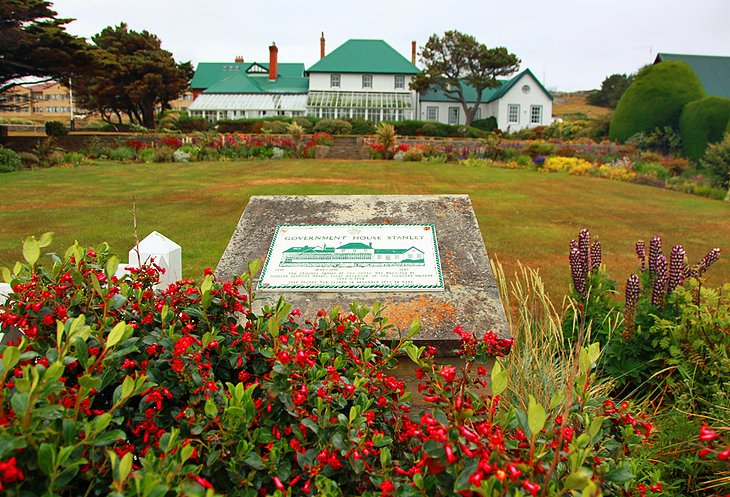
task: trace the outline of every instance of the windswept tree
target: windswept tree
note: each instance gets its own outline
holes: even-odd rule
[[[161,48],[161,40],[156,36],[146,31],[138,32],[128,29],[124,22],[118,26],[105,28],[102,32],[91,38],[97,49],[94,69],[78,81],[77,93],[81,105],[87,109],[99,112],[105,121],[121,123],[124,115],[131,122],[149,128],[155,128],[155,110],[169,108],[169,102],[179,97],[187,88],[193,73],[192,65],[188,62],[176,63],[171,53]]]
[[[628,76],[624,74],[614,74],[605,78],[601,86],[601,90],[595,90],[588,95],[587,100],[589,104],[609,108],[615,108],[618,102],[634,78],[633,74]]]
[[[18,79],[30,76],[58,80],[64,82],[76,72],[81,72],[91,60],[89,44],[82,38],[76,37],[66,32],[64,27],[73,19],[57,19],[50,2],[43,0],[1,0],[0,5],[0,93],[15,85]]]
[[[447,31],[442,38],[435,34],[430,37],[420,54],[424,69],[412,81],[411,88],[420,92],[426,92],[430,86],[436,87],[449,99],[462,105],[468,126],[472,123],[485,89],[499,87],[500,83],[497,78],[508,76],[519,69],[520,59],[503,47],[489,48],[476,40],[473,36],[456,31]]]

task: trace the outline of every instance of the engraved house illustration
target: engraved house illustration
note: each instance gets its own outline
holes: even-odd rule
[[[376,265],[425,265],[424,252],[413,246],[406,248],[380,249],[374,248],[371,243],[367,244],[356,242],[352,242],[336,247],[327,247],[327,245],[320,247],[305,246],[293,247],[284,250],[280,265],[284,266],[295,265],[321,266],[339,265],[345,263]]]

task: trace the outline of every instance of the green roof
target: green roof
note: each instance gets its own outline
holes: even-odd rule
[[[730,98],[730,57],[720,56],[690,55],[678,54],[659,53],[656,58],[655,63],[666,61],[679,61],[687,63],[692,69],[700,80],[708,96],[717,96]]]
[[[260,89],[250,93],[259,93],[274,92],[283,93],[292,92],[297,93],[306,92],[308,88],[308,79],[304,75],[304,63],[278,63],[278,76],[276,82],[269,82],[268,77],[269,64],[259,62],[235,63],[210,62],[212,63],[199,63],[190,85],[190,89],[207,90],[220,83],[227,82],[222,88],[235,88],[235,85],[241,85],[245,88]],[[234,93],[248,93],[248,91],[234,91]],[[216,91],[213,93],[228,93],[223,91]],[[249,78],[253,82],[248,82],[245,78]]]
[[[419,71],[417,67],[383,40],[350,39],[309,68],[306,72],[331,73],[356,73],[389,74],[417,74]]]
[[[488,103],[497,100],[506,94],[510,89],[516,85],[523,76],[527,75],[531,76],[546,95],[552,100],[554,99],[553,95],[548,91],[529,69],[526,69],[509,80],[498,80],[501,86],[493,88],[488,88],[484,89],[482,94],[481,103]],[[454,100],[447,97],[445,93],[435,86],[431,85],[429,89],[420,96],[420,101],[445,102],[454,102]],[[462,86],[466,101],[471,102],[476,102],[476,90],[470,85],[464,82]]]

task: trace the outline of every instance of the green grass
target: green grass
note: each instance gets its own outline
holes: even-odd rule
[[[559,296],[568,287],[567,242],[586,226],[603,241],[604,259],[612,275],[621,282],[636,268],[633,246],[637,238],[647,240],[656,233],[662,235],[667,255],[672,244],[683,243],[693,264],[713,247],[730,248],[730,204],[655,188],[600,179],[517,170],[471,167],[450,164],[371,161],[362,163],[303,160],[173,164],[131,164],[103,163],[93,166],[25,171],[0,175],[0,265],[9,265],[21,257],[21,241],[28,235],[51,231],[56,233],[52,249],[61,252],[76,239],[87,246],[107,241],[124,261],[133,241],[132,205],[135,201],[140,238],[156,229],[183,246],[183,270],[186,276],[199,276],[204,267],[216,267],[250,195],[319,194],[428,194],[465,193],[471,197],[490,257],[496,255],[504,265],[508,277],[515,271],[517,260],[540,271],[552,295]],[[730,263],[724,255],[711,272],[711,285],[730,280]]]

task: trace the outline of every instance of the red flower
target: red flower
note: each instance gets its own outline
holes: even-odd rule
[[[533,497],[536,497],[537,494],[540,489],[540,488],[539,484],[525,480],[524,480],[521,485],[523,489],[524,489],[530,493]]]
[[[13,455],[8,461],[4,462],[0,462],[0,483],[12,483],[24,480],[24,476],[21,470],[17,466],[16,458]],[[0,488],[2,487],[0,484]]]
[[[707,424],[703,424],[700,429],[699,440],[704,441],[711,441],[719,437],[718,433],[712,430],[708,429]]]

